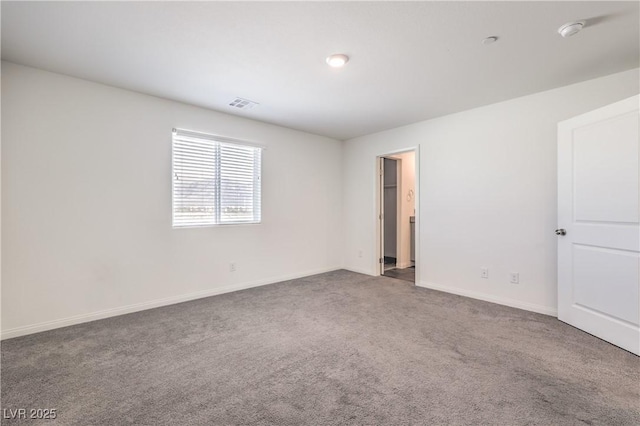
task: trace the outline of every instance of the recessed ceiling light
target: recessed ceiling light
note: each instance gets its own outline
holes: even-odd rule
[[[342,67],[348,62],[349,58],[347,55],[343,54],[335,54],[326,58],[326,61],[328,65],[334,68],[340,68]]]
[[[576,22],[570,22],[563,25],[558,29],[558,33],[563,37],[569,37],[579,32],[583,27],[585,23],[584,21],[578,21]]]
[[[498,39],[498,37],[496,36],[491,36],[482,40],[482,44],[484,45],[488,45],[493,43],[497,41]]]

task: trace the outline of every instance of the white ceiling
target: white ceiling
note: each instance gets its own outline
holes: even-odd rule
[[[639,67],[639,2],[221,2],[1,2],[2,33],[2,59],[14,62],[243,116],[339,139],[346,139],[633,68]],[[564,40],[555,31],[566,22],[579,19],[588,21],[584,31]],[[352,58],[343,70],[329,69],[324,60],[331,53],[346,53]],[[227,105],[237,96],[261,103],[247,112]],[[491,35],[499,36],[498,42],[484,47],[480,40]]]

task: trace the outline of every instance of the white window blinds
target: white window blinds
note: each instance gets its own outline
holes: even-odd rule
[[[203,226],[224,224],[257,223],[261,222],[261,166],[262,148],[243,142],[217,136],[177,129],[173,133],[173,148],[172,152],[173,166],[173,227]]]

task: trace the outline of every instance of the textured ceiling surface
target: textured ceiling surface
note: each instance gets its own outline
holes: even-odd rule
[[[2,59],[26,65],[340,139],[346,139],[638,67],[639,63],[639,2],[235,2],[2,2]],[[562,24],[575,20],[586,20],[585,30],[570,38],[561,38],[556,31]],[[324,58],[333,53],[345,53],[351,57],[346,67],[338,70],[327,67]],[[248,111],[228,106],[237,96],[260,103]],[[498,42],[485,46],[480,41],[489,36],[498,36]]]

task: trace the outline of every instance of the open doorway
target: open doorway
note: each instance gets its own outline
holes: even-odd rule
[[[395,278],[414,283],[416,282],[416,195],[416,159],[415,150],[385,155],[378,158],[379,174],[379,204],[378,202],[379,234],[380,274],[388,277]]]
[[[398,264],[398,224],[400,203],[398,199],[398,186],[400,178],[398,175],[400,171],[398,164],[400,160],[386,157],[382,158],[383,166],[383,182],[382,187],[383,197],[382,213],[383,219],[382,223],[383,241],[383,274],[396,268]]]

